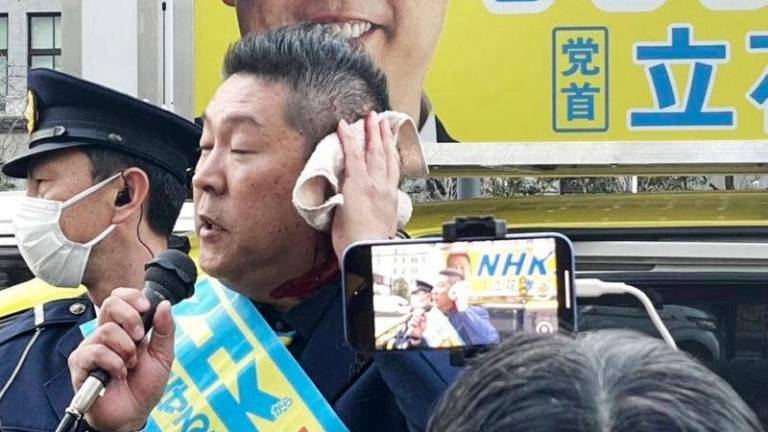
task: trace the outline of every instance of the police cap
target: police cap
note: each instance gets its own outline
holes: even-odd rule
[[[34,157],[58,150],[90,146],[126,153],[149,161],[167,170],[186,183],[186,172],[194,163],[201,131],[198,126],[166,110],[119,92],[66,74],[48,69],[34,69],[29,72],[28,83],[29,88],[26,114],[30,138],[28,152],[2,165],[2,172],[9,177],[26,178],[28,164]]]
[[[433,284],[423,279],[416,279],[415,282],[415,287],[411,290],[411,294],[421,291],[429,293],[431,293],[434,288]]]

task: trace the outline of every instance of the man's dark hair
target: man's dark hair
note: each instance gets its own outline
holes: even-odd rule
[[[439,276],[444,276],[448,278],[452,284],[454,284],[465,279],[463,274],[457,270],[452,268],[445,268],[439,272]]]
[[[660,341],[634,332],[613,330],[589,333],[574,337],[559,335],[518,334],[475,360],[443,398],[433,414],[428,429],[432,431],[481,431],[485,432],[544,431],[602,432],[677,431],[763,431],[755,415],[739,396],[727,383],[684,352],[674,351]]]
[[[282,83],[291,91],[286,104],[286,123],[301,134],[310,146],[314,146],[325,136],[333,132],[341,118],[352,123],[371,110],[382,111],[390,109],[386,77],[363,49],[329,33],[323,25],[306,23],[281,28],[262,34],[248,34],[228,50],[224,63],[224,78],[241,73],[250,74],[271,83]]]
[[[163,236],[171,234],[175,223],[185,199],[186,191],[185,184],[168,171],[152,163],[141,158],[103,148],[91,147],[86,147],[82,149],[90,161],[92,178],[96,182],[103,180],[122,170],[133,167],[139,168],[147,175],[149,182],[149,196],[145,208],[148,226],[158,234]]]

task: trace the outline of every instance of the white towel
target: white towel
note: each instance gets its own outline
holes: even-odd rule
[[[307,162],[297,181],[293,191],[293,203],[299,213],[309,225],[320,231],[330,232],[334,207],[344,204],[344,197],[339,192],[339,184],[344,172],[344,157],[342,145],[338,135],[334,132],[321,140]],[[380,118],[386,118],[390,124],[400,158],[400,176],[423,177],[429,173],[423,153],[417,129],[412,119],[404,113],[387,111],[379,114]],[[403,191],[398,191],[398,228],[402,229],[410,219],[412,212],[412,204],[410,198]],[[364,118],[350,125],[351,131],[361,137],[365,136]],[[357,142],[365,145],[364,139]]]

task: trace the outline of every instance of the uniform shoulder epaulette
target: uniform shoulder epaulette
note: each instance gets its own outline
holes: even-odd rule
[[[57,300],[38,305],[27,311],[18,315],[7,325],[0,329],[0,345],[8,340],[32,331],[37,328],[42,327],[58,325],[71,325],[77,323],[82,317],[86,313],[93,308],[92,302],[84,297],[68,299]]]

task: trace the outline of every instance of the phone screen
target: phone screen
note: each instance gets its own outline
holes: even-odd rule
[[[510,334],[521,331],[552,333],[558,331],[563,320],[572,310],[570,295],[564,288],[569,283],[571,264],[570,247],[562,237],[539,237],[459,242],[399,242],[370,245],[365,255],[370,257],[370,275],[366,284],[372,292],[372,302],[373,342],[362,345],[379,350],[440,349],[495,344]],[[357,302],[359,310],[348,310],[348,316],[358,315],[357,322],[365,320],[363,302]],[[361,335],[351,337],[361,344]],[[563,243],[569,247],[566,254],[563,250]]]

